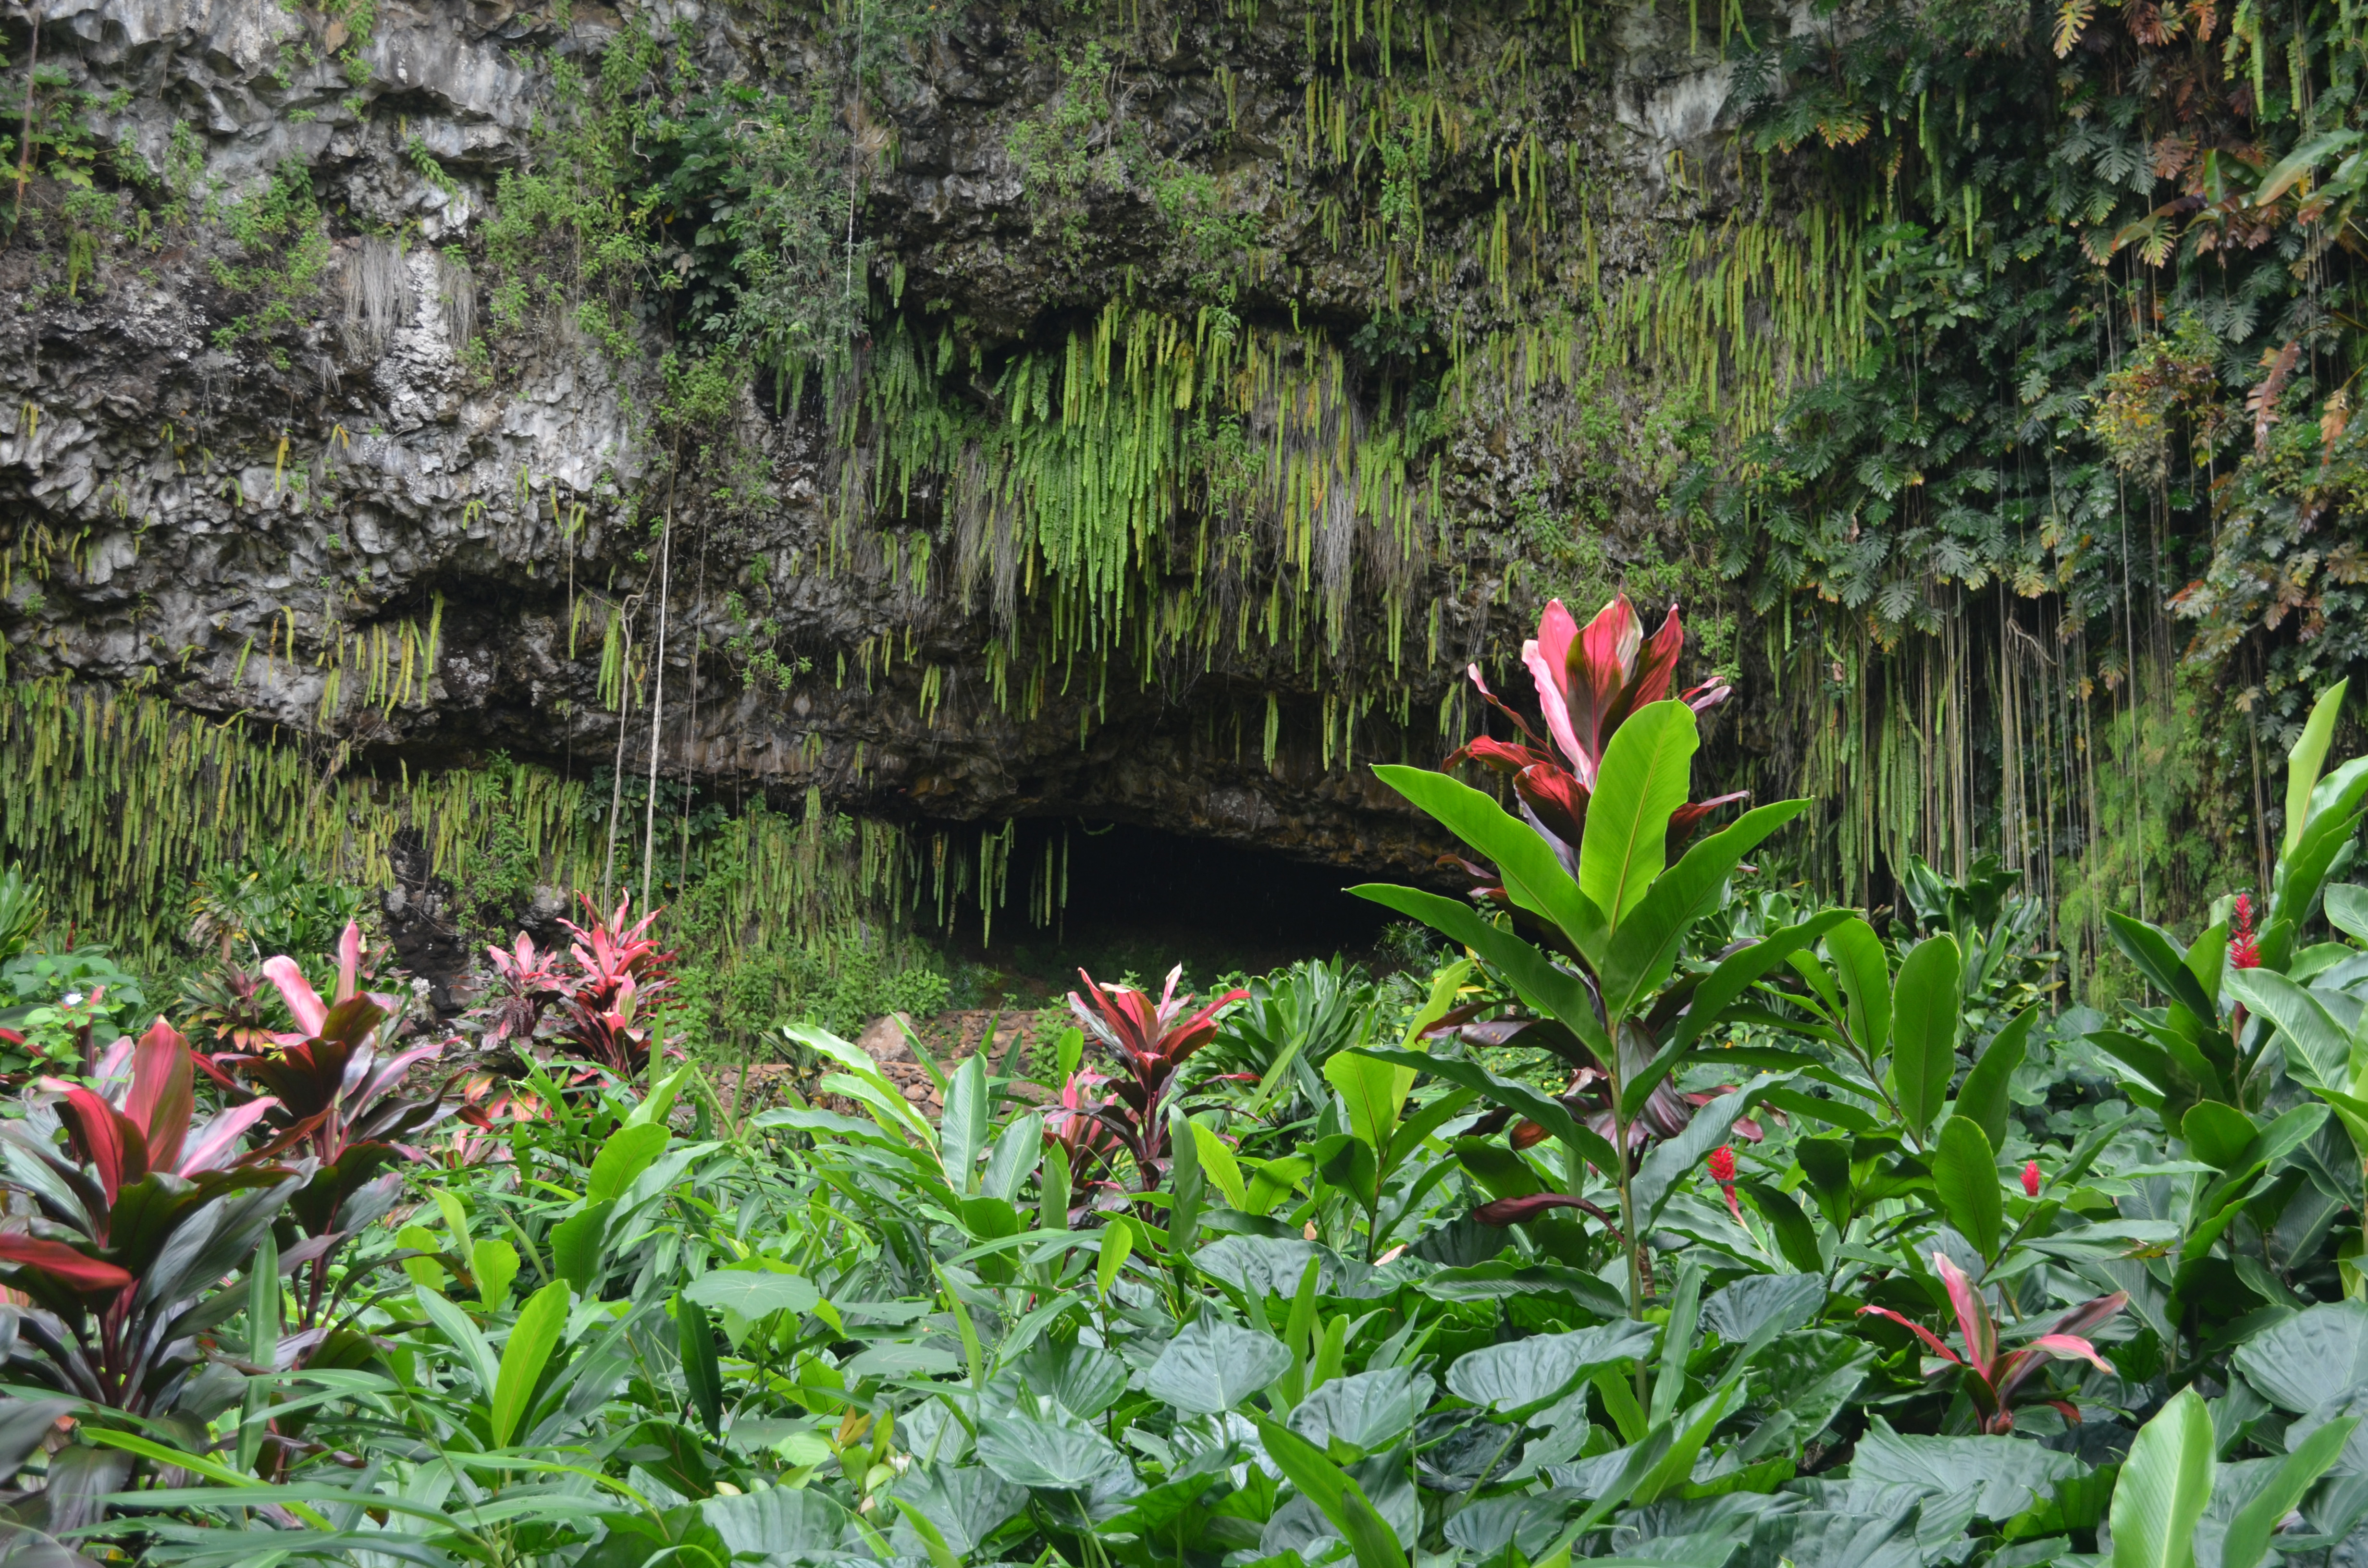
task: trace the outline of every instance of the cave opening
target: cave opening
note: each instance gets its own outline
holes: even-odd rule
[[[968,900],[944,939],[950,955],[999,975],[1020,995],[1038,989],[1053,995],[1073,986],[1080,966],[1104,981],[1129,976],[1154,989],[1171,966],[1185,964],[1185,986],[1204,991],[1223,973],[1259,973],[1303,959],[1341,957],[1378,970],[1392,963],[1380,946],[1397,915],[1345,890],[1362,881],[1393,880],[1238,844],[1185,835],[1135,824],[1072,819],[1022,819],[1011,827],[1009,894],[988,926]]]

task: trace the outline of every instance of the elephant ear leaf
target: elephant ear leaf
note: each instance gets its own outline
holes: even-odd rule
[[[2257,1568],[2267,1552],[2279,1522],[2299,1506],[2317,1480],[2337,1461],[2358,1421],[2357,1417],[2345,1417],[2325,1423],[2289,1452],[2261,1489],[2236,1513],[2224,1540],[2220,1568]]]
[[[2110,1508],[2113,1568],[2194,1568],[2193,1537],[2213,1490],[2216,1467],[2214,1437],[2210,1415],[2202,1397],[2191,1387],[2177,1395],[2137,1434],[2116,1483]]]

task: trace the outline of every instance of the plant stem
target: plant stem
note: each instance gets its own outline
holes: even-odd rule
[[[642,887],[642,907],[645,915],[651,907],[652,877],[654,866],[655,817],[663,716],[664,666],[666,642],[670,570],[671,519],[676,477],[670,474],[665,517],[662,528],[658,632],[656,645],[647,800],[645,803],[645,823]],[[679,437],[675,449],[675,468],[679,471]]]

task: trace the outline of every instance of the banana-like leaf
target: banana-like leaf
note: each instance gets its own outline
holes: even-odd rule
[[[2220,1568],[2258,1568],[2281,1521],[2299,1506],[2315,1483],[2340,1457],[2359,1418],[2348,1416],[2324,1423],[2287,1454],[2262,1487],[2234,1516],[2223,1541]]]
[[[1891,974],[1886,955],[1872,926],[1862,919],[1850,916],[1827,933],[1824,943],[1845,1000],[1845,1016],[1851,1035],[1870,1062],[1880,1059],[1889,1043],[1893,1002]]]
[[[2110,1508],[2113,1568],[2194,1568],[2193,1536],[2212,1493],[2216,1469],[2215,1440],[2210,1414],[2202,1397],[2192,1387],[2178,1393],[2140,1430],[2123,1466]]]
[[[1623,919],[1600,965],[1607,1015],[1615,1018],[1634,1016],[1670,975],[1683,940],[1712,905],[1743,858],[1808,806],[1807,801],[1788,801],[1760,806],[1688,850],[1677,865],[1659,874],[1647,893]]]
[[[2009,1110],[2009,1090],[2012,1074],[2022,1063],[2037,1009],[2035,1006],[2023,1010],[1995,1035],[1960,1086],[1953,1116],[1967,1118],[1979,1126],[1993,1151],[2003,1146]]]
[[[1606,913],[1586,895],[1543,837],[1489,797],[1445,773],[1396,765],[1376,766],[1374,774],[1496,864],[1508,892],[1518,903],[1563,929],[1585,952],[1598,948],[1608,930]]]
[[[1926,939],[1907,954],[1900,966],[1894,989],[1891,1073],[1895,1096],[1912,1132],[1921,1138],[1938,1116],[1954,1075],[1955,1042],[1959,1023],[1961,956],[1953,937],[1942,933]]]
[[[2288,754],[2289,773],[2282,859],[2294,854],[2311,814],[2312,799],[2348,687],[2348,680],[2340,680],[2317,699],[2301,734]],[[2309,148],[2307,144],[2272,172],[2272,180],[2286,176],[2288,165]],[[2257,199],[2265,202],[2271,197],[2257,195]]]
[[[1692,756],[1700,743],[1695,714],[1684,702],[1670,700],[1647,705],[1632,713],[1605,747],[1586,819],[1579,857],[1578,888],[1602,913],[1613,935],[1641,903],[1665,868],[1669,817],[1686,802]]]

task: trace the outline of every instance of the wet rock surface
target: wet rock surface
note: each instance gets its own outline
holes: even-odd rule
[[[0,380],[17,418],[0,436],[0,516],[18,561],[1,613],[12,678],[49,675],[160,690],[188,710],[311,739],[328,767],[381,771],[472,762],[495,750],[571,770],[648,766],[647,717],[620,722],[600,698],[600,646],[580,625],[588,595],[632,604],[646,648],[665,572],[666,712],[659,767],[734,800],[821,797],[840,810],[932,822],[1059,815],[1133,822],[1384,873],[1434,878],[1440,838],[1365,771],[1333,756],[1325,656],[1221,643],[1200,668],[1163,659],[1095,691],[1051,692],[1032,720],[999,708],[984,672],[992,639],[1027,636],[1041,611],[1023,604],[1016,631],[940,574],[919,592],[892,550],[836,540],[825,503],[842,474],[816,418],[780,417],[753,386],[739,398],[729,432],[762,471],[750,494],[653,496],[643,481],[668,458],[651,423],[664,326],[644,318],[643,353],[615,358],[554,318],[501,338],[491,364],[466,348],[485,287],[466,261],[502,173],[529,166],[552,86],[536,60],[592,58],[618,24],[598,6],[578,6],[568,28],[497,3],[383,6],[354,74],[336,60],[345,23],[260,0],[64,0],[45,9],[41,50],[88,94],[96,130],[164,170],[196,154],[216,206],[256,190],[291,158],[309,165],[332,240],[317,286],[269,333],[243,330],[256,301],[222,279],[243,253],[221,223],[192,218],[101,256],[95,276],[63,288],[55,256],[24,244],[0,254]],[[1125,181],[1087,192],[1091,254],[1066,256],[1022,212],[1008,129],[1060,90],[1062,64],[1025,12],[977,6],[948,34],[912,45],[877,126],[861,218],[877,278],[991,349],[1054,342],[1119,292],[1188,310],[1190,260],[1163,240],[1153,193]],[[1114,113],[1161,154],[1212,170],[1231,210],[1267,216],[1272,261],[1238,307],[1244,319],[1353,330],[1377,314],[1380,283],[1324,238],[1313,212],[1284,222],[1277,188],[1308,76],[1295,21],[1228,33],[1189,17],[1133,58]],[[1641,267],[1668,203],[1667,153],[1711,128],[1718,85],[1648,31],[1624,40],[1616,68],[1568,78],[1560,126],[1634,182],[1628,216],[1589,238],[1606,268]],[[1359,760],[1438,761],[1437,714],[1465,657],[1504,653],[1528,610],[1523,585],[1428,562],[1411,602],[1438,611],[1438,660],[1411,636],[1400,722],[1377,710],[1354,726]],[[668,13],[723,78],[798,82],[820,44],[788,28],[687,4]],[[1532,407],[1452,447],[1446,482],[1482,519],[1551,457],[1547,411]],[[395,926],[425,973],[458,967],[425,874],[398,866]],[[745,636],[758,600],[796,678],[754,682],[720,652]],[[1488,191],[1440,188],[1435,217],[1485,211]],[[852,650],[894,646],[889,667],[840,676]],[[1501,43],[1478,23],[1458,38],[1464,61]],[[1269,764],[1254,728],[1267,712],[1281,739]],[[1612,485],[1623,508],[1649,488],[1629,477]],[[652,535],[661,514],[675,519],[666,560]]]

